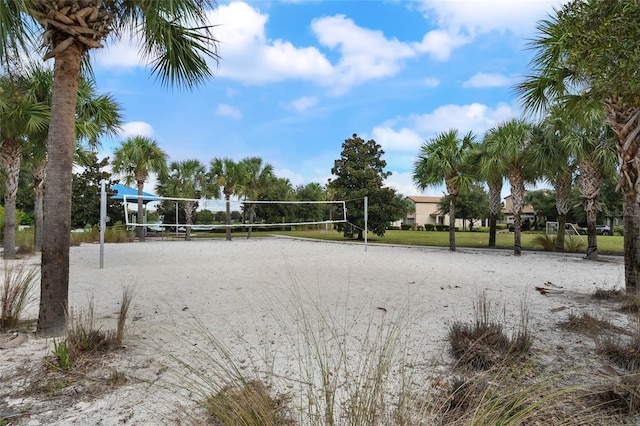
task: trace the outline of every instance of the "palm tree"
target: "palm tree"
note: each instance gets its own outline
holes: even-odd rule
[[[244,185],[247,181],[247,168],[245,163],[241,162],[236,163],[231,158],[215,158],[210,162],[209,178],[211,187],[215,189],[212,193],[216,192],[216,189],[220,189],[225,198],[226,214],[226,240],[231,241],[231,221],[230,200],[231,196],[240,196],[245,193],[245,187]]]
[[[0,9],[0,62],[4,63],[9,56],[43,45],[49,49],[44,59],[54,58],[54,85],[52,95],[51,121],[48,137],[47,188],[44,207],[45,215],[42,263],[41,298],[38,326],[38,333],[54,335],[65,332],[68,300],[72,165],[75,140],[75,112],[81,62],[88,63],[88,51],[102,47],[102,42],[112,34],[116,39],[130,32],[141,38],[139,45],[143,55],[152,65],[152,73],[159,77],[163,85],[180,85],[190,88],[201,83],[212,74],[206,58],[217,60],[217,42],[210,33],[205,10],[214,6],[212,0],[157,0],[152,2],[139,0],[64,0],[65,7],[59,8],[60,1],[27,0],[3,0]],[[45,31],[40,33],[35,30],[40,26]]]
[[[94,80],[83,78],[79,81],[78,92],[78,102],[76,108],[76,144],[80,144],[89,149],[97,148],[101,136],[116,136],[121,122],[120,105],[109,95],[97,95]],[[27,159],[31,165],[33,178],[35,229],[35,243],[33,248],[37,251],[41,251],[42,247],[44,195],[44,182],[46,174],[48,126],[40,131],[30,134],[27,145]],[[46,69],[41,65],[35,64],[28,68],[29,87],[28,92],[30,97],[35,101],[41,102],[51,107],[53,84],[53,71]]]
[[[497,220],[502,208],[502,191],[504,176],[498,164],[499,158],[486,154],[487,144],[485,136],[482,143],[475,145],[470,155],[469,163],[476,165],[476,174],[478,178],[486,182],[489,189],[489,238],[488,247],[496,247]]]
[[[246,181],[243,187],[243,196],[250,200],[258,200],[262,191],[264,190],[274,176],[272,164],[267,163],[263,165],[261,157],[250,157],[242,160],[246,169]],[[249,222],[252,226],[255,220],[255,213],[256,203],[251,203],[249,207]],[[248,227],[247,239],[251,238],[253,226]]]
[[[525,182],[534,180],[534,176],[529,159],[528,149],[531,136],[531,127],[529,123],[518,119],[513,119],[490,129],[485,136],[486,151],[487,155],[494,158],[496,168],[509,179],[512,195],[512,213],[514,217],[514,255],[521,256],[521,214],[524,204]]]
[[[569,204],[574,173],[577,167],[575,157],[567,144],[562,143],[566,130],[566,123],[567,117],[563,116],[563,111],[559,109],[550,114],[540,123],[532,127],[532,136],[530,148],[530,155],[533,165],[538,171],[541,178],[551,183],[554,187],[556,203],[556,209],[558,216],[558,226],[555,244],[555,251],[564,251],[565,243],[565,234],[566,216],[570,208]]]
[[[121,142],[120,146],[114,152],[114,157],[112,163],[112,169],[114,173],[123,176],[127,185],[131,185],[134,181],[137,186],[138,195],[137,204],[137,226],[136,230],[139,241],[144,242],[145,240],[144,216],[143,199],[143,192],[144,184],[150,173],[157,173],[161,179],[167,172],[167,154],[158,146],[157,142],[149,138],[140,136],[130,138],[125,141]]]
[[[186,231],[185,240],[190,241],[191,237],[193,214],[197,205],[197,200],[204,195],[206,171],[205,167],[198,159],[191,159],[178,162],[172,162],[169,166],[168,173],[160,179],[157,187],[157,191],[159,195],[167,197],[187,198],[183,205],[186,218]]]
[[[432,186],[439,186],[444,182],[450,199],[449,218],[449,247],[451,251],[455,251],[455,226],[456,212],[455,208],[456,198],[461,192],[466,192],[473,181],[473,177],[469,172],[469,164],[466,159],[474,143],[475,135],[470,132],[460,138],[457,129],[452,129],[447,132],[439,134],[422,145],[419,155],[414,163],[413,182],[422,190]]]
[[[620,167],[620,177],[618,187],[623,193],[625,264],[625,286],[628,291],[636,291],[640,283],[640,206],[637,202],[640,178],[640,166],[637,160],[640,150],[640,98],[638,94],[637,74],[638,66],[636,55],[623,53],[640,51],[640,38],[638,33],[637,18],[640,13],[640,3],[635,0],[604,1],[600,0],[573,0],[538,24],[539,35],[530,44],[535,53],[532,63],[533,72],[517,88],[526,107],[531,110],[540,110],[559,101],[565,107],[573,107],[579,112],[584,104],[575,101],[599,102],[604,106],[606,122],[616,134],[616,146]]]
[[[616,168],[615,138],[611,130],[604,122],[604,112],[601,106],[593,104],[592,108],[586,108],[580,116],[575,117],[562,141],[563,144],[568,146],[578,162],[580,189],[583,205],[585,209],[587,222],[588,245],[586,259],[597,259],[598,255],[596,226],[597,222],[597,211],[601,210],[599,197],[605,175],[613,174]]]
[[[49,118],[49,109],[47,105],[33,100],[27,95],[28,80],[25,76],[14,75],[0,77],[0,165],[5,186],[4,197],[5,216],[4,235],[4,259],[15,259],[16,198],[23,151],[29,134],[33,134],[46,128]]]

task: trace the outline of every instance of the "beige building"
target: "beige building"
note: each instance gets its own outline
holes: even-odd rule
[[[442,197],[418,196],[411,196],[407,197],[413,202],[415,208],[414,212],[409,214],[404,220],[403,223],[414,225],[423,225],[427,224],[440,225],[449,225],[449,215],[442,213],[439,207],[439,204]],[[463,224],[463,220],[458,218],[456,220],[456,227],[462,228]]]
[[[509,224],[514,222],[514,217],[512,213],[511,214],[513,203],[511,194],[504,198],[504,204],[502,209],[503,217],[502,221],[498,222]],[[546,219],[543,217],[536,217],[536,212],[531,204],[525,204],[522,211],[521,216],[522,223],[523,221],[528,220],[533,224],[536,219],[539,221]]]

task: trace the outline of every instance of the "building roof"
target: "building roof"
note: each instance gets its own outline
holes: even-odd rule
[[[443,197],[424,196],[409,196],[408,198],[416,203],[439,203]]]

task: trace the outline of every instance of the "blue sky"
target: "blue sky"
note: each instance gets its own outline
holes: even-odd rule
[[[563,0],[490,0],[282,1],[219,1],[217,9],[207,13],[219,43],[220,62],[211,81],[192,91],[163,88],[126,38],[92,54],[99,91],[111,93],[123,107],[125,125],[121,137],[103,142],[103,154],[109,156],[120,140],[136,135],[152,136],[173,161],[196,158],[207,164],[215,157],[229,157],[236,160],[256,155],[274,166],[277,176],[289,178],[293,186],[313,182],[326,183],[335,160],[340,157],[342,142],[356,133],[365,140],[373,139],[382,146],[390,175],[385,183],[405,195],[442,195],[441,187],[422,192],[413,186],[411,176],[413,164],[422,143],[439,133],[455,127],[462,132],[473,131],[480,135],[495,124],[521,115],[512,85],[526,73],[531,54],[525,47],[534,34],[536,22],[546,17]],[[144,188],[153,192],[153,179]]]

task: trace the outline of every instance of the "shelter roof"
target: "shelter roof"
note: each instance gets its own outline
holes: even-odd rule
[[[127,202],[137,203],[137,197],[138,193],[137,189],[133,188],[120,184],[115,184],[111,186],[111,190],[117,193],[110,198],[117,200],[124,200],[124,196],[127,195]],[[146,203],[154,201],[159,201],[156,195],[149,193],[143,191],[142,195],[143,203],[147,204]]]

